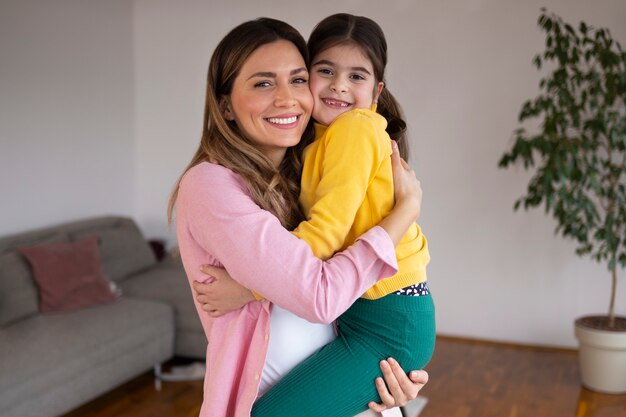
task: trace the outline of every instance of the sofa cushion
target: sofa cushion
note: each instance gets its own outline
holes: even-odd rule
[[[132,300],[121,297],[118,302],[70,312],[51,315],[38,315],[0,330],[0,416],[21,416],[60,415],[72,408],[99,395],[149,369],[153,364],[165,361],[173,355],[173,335],[174,331],[172,310],[168,305],[142,300]]]
[[[97,242],[97,237],[93,236],[74,242],[65,242],[19,248],[19,252],[27,258],[33,269],[34,278],[39,288],[40,297],[40,312],[45,313],[74,310],[81,308],[114,301],[115,297],[110,289],[109,284],[104,275]]]
[[[120,283],[124,296],[152,300],[166,303],[174,308],[176,329],[176,339],[175,350],[177,355],[192,357],[205,357],[207,342],[195,305],[187,278],[180,259],[168,257],[149,270],[132,276]],[[188,340],[192,337],[193,341]]]
[[[159,264],[147,271],[134,275],[120,283],[124,295],[129,297],[146,299],[163,302],[174,307],[176,320],[177,328],[181,328],[202,329],[187,278],[183,269],[178,267],[175,261],[168,261]]]
[[[132,274],[145,270],[156,263],[156,258],[149,244],[143,237],[138,229],[129,227],[127,228],[114,228],[95,232],[99,239],[100,251],[104,269],[108,278],[118,281]],[[72,235],[76,238],[80,238],[93,232],[89,231]]]
[[[0,255],[0,327],[10,324],[15,321],[37,314],[38,310],[38,296],[37,289],[32,277],[30,269],[28,265],[21,255],[15,252],[11,252]]]

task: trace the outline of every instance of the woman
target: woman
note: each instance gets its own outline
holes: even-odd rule
[[[292,233],[306,242],[318,258],[326,259],[336,252],[351,245],[357,237],[377,224],[395,204],[391,164],[391,139],[386,129],[400,125],[403,129],[391,129],[395,139],[406,143],[405,126],[399,105],[384,84],[387,49],[384,33],[377,23],[365,17],[341,13],[324,18],[313,30],[307,43],[311,60],[309,86],[314,99],[312,118],[315,122],[316,139],[305,149],[301,185],[300,202],[307,218]],[[345,312],[337,319],[337,337],[279,379],[255,404],[252,411],[252,417],[292,416],[309,417],[336,417],[353,416],[367,409],[368,402],[377,397],[375,387],[371,382],[381,374],[376,362],[382,358],[393,357],[405,368],[422,369],[431,358],[435,343],[434,304],[426,283],[426,268],[429,258],[426,240],[418,225],[414,223],[396,248],[399,272],[370,288]]]
[[[396,149],[394,154],[396,193],[396,205],[392,212],[375,227],[363,234],[354,245],[325,262],[314,257],[307,245],[288,232],[303,219],[298,206],[300,152],[310,139],[309,119],[313,105],[307,83],[306,45],[300,34],[287,24],[271,19],[258,19],[235,27],[217,46],[209,67],[203,134],[199,148],[178,184],[170,201],[170,217],[175,202],[177,207],[176,224],[182,259],[190,282],[204,279],[200,269],[201,264],[224,266],[241,284],[268,298],[264,301],[249,303],[243,308],[218,318],[211,318],[196,305],[210,343],[207,349],[207,372],[201,416],[248,416],[265,374],[264,370],[274,358],[266,358],[270,326],[271,301],[295,314],[286,321],[303,335],[320,334],[327,338],[332,327],[313,328],[311,322],[330,323],[375,282],[398,271],[394,247],[419,214],[421,190],[412,170],[402,165]],[[290,349],[304,358],[312,353],[310,345]]]

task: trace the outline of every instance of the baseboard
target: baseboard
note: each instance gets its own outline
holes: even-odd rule
[[[520,343],[489,339],[471,338],[462,336],[439,334],[437,334],[437,340],[442,340],[468,344],[487,345],[513,349],[520,349],[540,351],[564,352],[577,352],[577,349],[563,346],[545,345],[524,344]]]

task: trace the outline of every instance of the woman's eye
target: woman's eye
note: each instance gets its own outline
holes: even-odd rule
[[[262,81],[255,84],[253,85],[256,87],[261,87],[259,88],[267,87],[271,86],[271,83],[268,81]]]
[[[303,77],[299,77],[295,79],[294,78],[293,83],[298,84],[306,84],[308,83],[308,79]]]

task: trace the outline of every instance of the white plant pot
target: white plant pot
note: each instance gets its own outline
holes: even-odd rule
[[[586,387],[594,391],[605,393],[618,394],[626,394],[626,332],[606,331],[587,327],[575,322],[575,334],[579,342],[579,359],[582,383]]]

